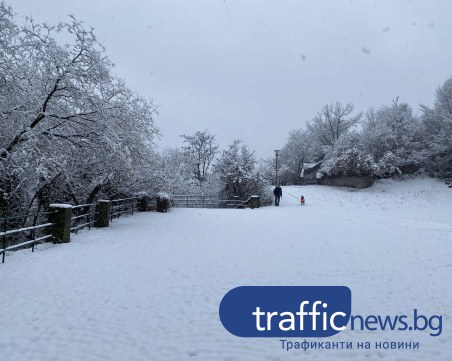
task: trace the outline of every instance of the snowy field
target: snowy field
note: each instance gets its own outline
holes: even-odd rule
[[[254,210],[176,209],[167,214],[143,213],[115,221],[110,228],[80,232],[69,245],[40,245],[35,253],[25,250],[9,255],[5,264],[1,265],[0,298],[2,313],[0,320],[0,361],[83,360],[87,361],[182,360],[228,361],[239,360],[451,360],[452,350],[452,191],[441,183],[430,179],[402,181],[389,180],[377,183],[370,189],[360,190],[316,186],[284,187],[281,207],[266,207]],[[426,332],[344,331],[329,341],[420,341],[420,350],[297,350],[289,352],[282,350],[278,339],[242,339],[229,334],[219,322],[218,306],[226,291],[241,285],[347,285],[352,291],[352,314],[397,314],[410,312],[415,308],[426,315],[443,314],[443,334],[433,338]],[[306,207],[299,206],[298,199],[302,193],[306,198]]]

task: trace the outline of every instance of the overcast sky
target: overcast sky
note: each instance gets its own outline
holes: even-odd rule
[[[108,56],[116,64],[115,73],[140,94],[152,98],[159,107],[159,116],[155,119],[162,132],[161,147],[181,145],[180,134],[188,134],[205,129],[216,135],[221,147],[225,148],[235,138],[241,138],[261,157],[272,157],[274,150],[284,146],[290,130],[300,128],[317,113],[324,104],[337,101],[354,103],[356,112],[389,103],[398,95],[418,112],[420,104],[433,105],[435,89],[452,75],[452,1],[394,1],[240,0],[41,0],[5,0],[13,8],[20,23],[24,16],[51,23],[66,20],[69,13],[95,28],[98,39],[105,45]]]

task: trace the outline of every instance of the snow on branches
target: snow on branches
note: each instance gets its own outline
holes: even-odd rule
[[[137,174],[139,168],[146,168],[144,164],[153,152],[153,139],[157,132],[153,117],[156,111],[153,103],[128,89],[124,83],[112,74],[112,63],[108,58],[103,47],[97,40],[92,29],[72,17],[66,22],[55,25],[39,24],[28,18],[23,26],[15,25],[11,9],[1,2],[0,7],[0,121],[2,127],[0,141],[0,214],[14,208],[26,209],[32,206],[42,206],[54,200],[78,203],[90,202],[101,192],[113,194],[139,190],[138,183],[143,181]],[[61,45],[56,39],[61,37],[61,33],[65,33],[65,38],[73,40]]]

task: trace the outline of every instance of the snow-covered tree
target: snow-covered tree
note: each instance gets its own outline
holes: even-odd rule
[[[208,180],[209,171],[217,153],[219,148],[216,142],[216,137],[206,130],[202,131],[197,131],[192,135],[180,135],[183,139],[184,145],[183,149],[187,157],[192,169],[193,178],[197,181],[199,186],[202,187],[203,183]]]
[[[153,149],[152,141],[157,131],[153,121],[154,107],[151,101],[144,99],[128,89],[123,82],[114,77],[111,72],[112,65],[91,29],[87,29],[82,23],[71,17],[69,22],[56,25],[37,24],[29,18],[23,26],[15,26],[11,8],[0,3],[0,121],[2,125],[0,135],[0,214],[23,211],[34,206],[44,206],[51,201],[69,201],[79,203],[94,200],[101,192],[113,194],[131,192],[138,186],[138,174],[142,175]],[[61,45],[56,40],[62,33],[73,42]]]
[[[322,146],[333,147],[337,140],[360,121],[363,114],[359,113],[356,115],[352,116],[353,110],[353,104],[349,103],[345,105],[345,106],[337,102],[334,104],[327,104],[322,109],[311,121],[306,124],[309,131]]]
[[[411,108],[408,104],[399,102],[397,97],[390,106],[384,106],[376,110],[372,108],[367,112],[361,134],[363,149],[369,154],[373,156],[376,162],[380,162],[384,157],[386,160],[393,159],[394,163],[390,166],[400,167],[408,165],[416,166],[420,164],[419,143],[419,122],[418,118],[414,116]],[[392,153],[393,157],[387,155]]]
[[[349,132],[343,136],[327,151],[320,171],[329,176],[354,176],[361,175],[383,177],[389,177],[401,173],[401,170],[416,169],[420,165],[419,120],[414,116],[410,106],[405,103],[399,103],[398,98],[389,106],[384,106],[376,110],[372,107],[366,114],[361,132]]]
[[[360,142],[360,135],[356,132],[350,132],[339,139],[335,144],[327,153],[321,167],[320,172],[325,175],[333,177],[344,176],[355,176],[372,175],[374,170],[374,161],[371,155],[363,151]]]
[[[268,184],[260,173],[256,169],[257,162],[254,154],[241,140],[235,139],[226,151],[224,150],[216,163],[214,167],[219,178],[222,189],[222,196],[227,197],[240,196],[238,197],[245,198],[255,194],[263,195],[267,192],[266,188],[269,188]]]
[[[436,90],[436,100],[433,108],[422,106],[422,141],[425,151],[425,160],[426,166],[433,175],[440,176],[452,177],[452,77],[445,81],[445,83]]]
[[[193,192],[192,185],[193,182],[191,165],[187,162],[187,158],[184,151],[180,148],[166,148],[158,157],[158,165],[156,168],[156,190],[163,190],[171,195],[178,194],[189,194]]]
[[[298,129],[290,132],[287,143],[281,150],[280,158],[281,160],[281,175],[285,178],[289,178],[291,183],[298,184],[300,174],[305,163],[313,161],[317,150],[316,145],[317,144],[310,133],[303,129]]]

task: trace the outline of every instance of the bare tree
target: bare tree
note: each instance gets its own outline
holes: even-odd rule
[[[218,146],[216,143],[216,137],[208,132],[207,130],[195,132],[193,135],[181,135],[185,144],[183,149],[190,162],[195,180],[201,185],[207,180],[209,169],[218,151]]]
[[[353,105],[349,103],[345,105],[345,106],[337,102],[334,104],[325,105],[312,121],[307,124],[308,129],[317,139],[321,145],[333,147],[337,140],[351,128],[361,120],[362,112],[352,117],[351,114],[353,111]]]

